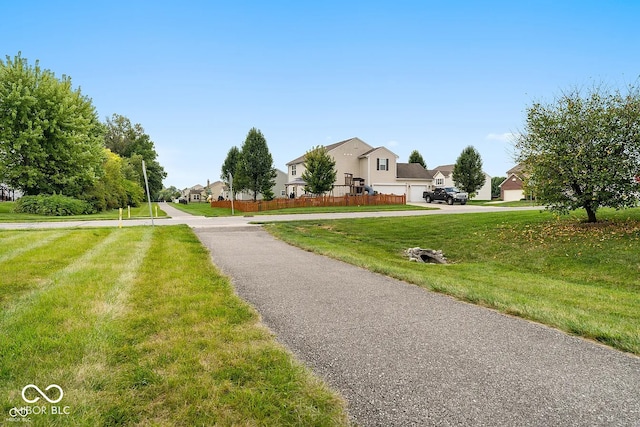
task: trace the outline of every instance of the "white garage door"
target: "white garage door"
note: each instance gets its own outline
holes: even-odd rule
[[[408,201],[411,202],[420,202],[424,201],[423,197],[422,196],[424,191],[427,191],[427,185],[411,185],[410,188],[409,193],[409,197]]]
[[[504,201],[516,201],[520,200],[524,198],[523,191],[521,190],[505,190],[504,193]]]

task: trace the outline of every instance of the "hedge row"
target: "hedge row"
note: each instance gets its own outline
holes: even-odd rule
[[[79,215],[95,213],[95,208],[89,202],[61,195],[34,195],[32,196],[24,196],[17,200],[14,211],[18,213],[27,213],[51,216],[60,216]]]

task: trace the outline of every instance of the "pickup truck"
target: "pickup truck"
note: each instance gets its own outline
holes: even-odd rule
[[[468,194],[460,191],[454,187],[445,187],[443,188],[436,188],[432,191],[427,191],[423,192],[423,197],[427,203],[431,203],[433,201],[444,201],[451,206],[454,202],[458,202],[462,205],[466,205],[468,198]]]

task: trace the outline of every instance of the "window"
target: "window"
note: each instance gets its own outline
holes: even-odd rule
[[[291,165],[291,174],[292,176],[296,176],[296,165]]]
[[[382,159],[378,158],[377,161],[377,170],[379,170],[384,171],[389,170],[389,159]]]
[[[442,178],[437,178],[435,183],[437,187],[438,186],[443,186],[444,184],[444,179]]]

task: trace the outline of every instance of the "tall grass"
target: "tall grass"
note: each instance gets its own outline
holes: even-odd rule
[[[22,417],[10,418],[11,408],[30,406],[22,400],[21,391],[29,383],[43,388],[55,383],[64,390],[64,399],[54,406],[40,400],[49,413],[28,416],[33,425],[161,425],[165,426],[224,425],[347,425],[343,401],[275,342],[269,331],[262,327],[255,311],[235,296],[228,280],[212,265],[207,252],[188,227],[17,231],[0,231],[0,374],[0,420],[22,421]],[[53,406],[67,409],[68,414],[52,415]]]

